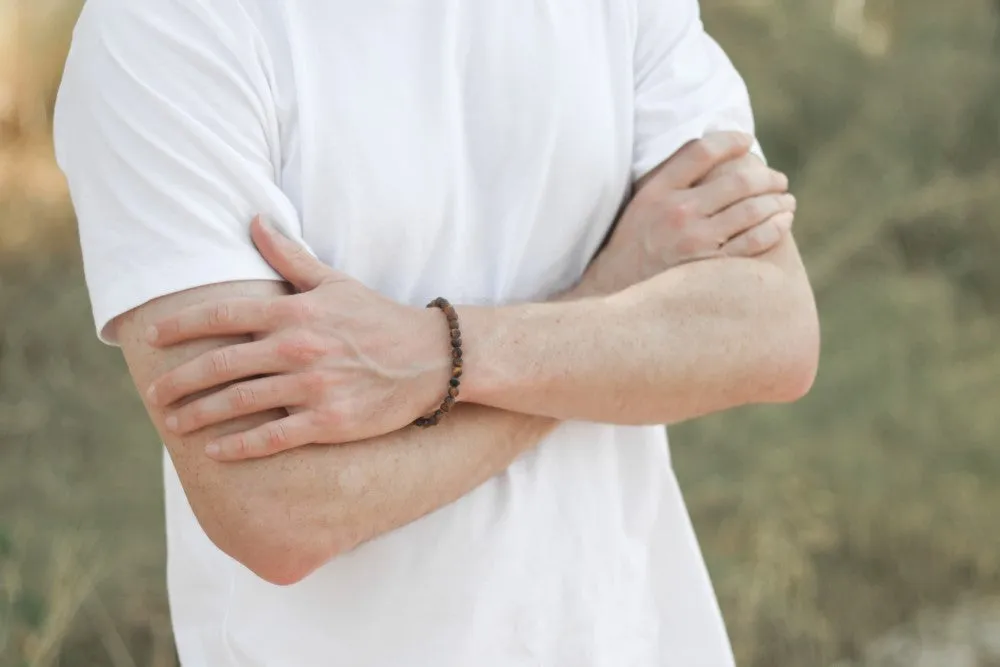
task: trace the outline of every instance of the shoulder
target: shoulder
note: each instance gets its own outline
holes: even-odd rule
[[[244,58],[253,56],[260,45],[258,24],[252,19],[258,0],[86,0],[74,33],[71,53],[89,49],[127,54],[135,58],[133,51],[160,51],[179,59],[195,55],[205,58],[223,53]]]

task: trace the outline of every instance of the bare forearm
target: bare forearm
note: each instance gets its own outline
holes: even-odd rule
[[[818,333],[814,301],[791,237],[767,257],[754,259],[731,258],[693,263],[677,267],[614,295],[552,304],[533,304],[496,309],[467,307],[461,311],[466,353],[463,397],[468,401],[559,418],[634,424],[670,423],[747,403],[793,400],[807,390],[815,373]]]
[[[148,409],[169,450],[191,504],[205,532],[224,551],[273,583],[295,582],[336,555],[411,522],[458,499],[507,468],[522,453],[534,447],[559,424],[555,419],[475,405],[459,405],[438,427],[425,430],[411,428],[368,440],[342,445],[321,445],[296,449],[268,458],[224,464],[210,459],[203,453],[206,442],[284,417],[284,412],[263,412],[180,438],[165,430],[163,409]],[[235,341],[213,340],[166,350],[154,350],[145,341],[146,328],[164,314],[195,302],[235,296],[266,296],[282,292],[280,285],[260,282],[212,286],[159,300],[132,312],[119,323],[118,334],[136,384],[142,391],[152,379],[213,347],[222,347]],[[570,299],[581,292],[574,290],[562,297]],[[587,289],[588,279],[578,289]]]

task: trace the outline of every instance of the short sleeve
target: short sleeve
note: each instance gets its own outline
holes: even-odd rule
[[[637,0],[636,43],[634,60],[635,118],[632,175],[636,181],[667,159],[685,144],[711,131],[740,131],[754,135],[754,120],[746,85],[728,57],[715,40],[705,32],[697,0]],[[763,158],[758,144],[753,150]]]
[[[279,278],[256,252],[248,232],[253,215],[266,215],[293,237],[302,236],[296,210],[277,184],[280,165],[279,127],[263,63],[259,36],[236,0],[88,0],[76,27],[56,105],[54,135],[57,159],[66,177],[77,217],[87,283],[99,336],[113,345],[108,325],[115,317],[160,296],[217,282]]]

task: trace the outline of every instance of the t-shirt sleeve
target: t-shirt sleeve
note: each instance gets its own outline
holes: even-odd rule
[[[57,159],[67,179],[78,222],[86,279],[98,332],[104,341],[114,344],[108,324],[117,316],[160,296],[217,282],[279,278],[258,254],[249,237],[249,221],[258,213],[268,217],[292,237],[302,237],[297,212],[278,185],[280,165],[279,124],[271,94],[259,33],[234,0],[88,0],[76,28],[56,105],[54,135]]]
[[[754,120],[746,85],[729,58],[714,39],[704,31],[698,0],[635,0],[637,4],[636,42],[634,66],[635,116],[632,176],[637,180],[671,156],[686,143],[712,131],[740,131],[754,135]],[[755,145],[753,151],[763,158],[759,145]]]

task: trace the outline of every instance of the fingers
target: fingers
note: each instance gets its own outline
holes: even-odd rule
[[[665,164],[664,171],[669,172],[671,181],[680,187],[690,187],[702,180],[719,165],[743,156],[748,152],[753,142],[753,138],[747,134],[739,132],[718,132],[705,135],[703,138],[690,142],[683,147]]]
[[[749,198],[770,193],[785,193],[788,186],[788,179],[784,174],[768,168],[761,163],[752,168],[747,167],[727,173],[692,189],[692,196],[697,205],[699,213],[704,216],[711,216]]]
[[[149,328],[147,332],[147,341],[151,344],[160,347],[170,346],[196,339],[260,333],[270,330],[275,321],[273,300],[247,299],[233,299],[212,304],[197,305],[182,310],[172,316],[165,318]]]
[[[744,199],[709,218],[704,224],[711,225],[713,237],[719,239],[730,239],[747,231],[781,213],[794,213],[797,206],[796,198],[789,193],[760,195]]]
[[[208,444],[205,451],[208,456],[221,461],[230,461],[270,456],[284,451],[318,442],[321,438],[309,412],[301,412],[265,424],[252,430],[220,438]]]
[[[789,232],[793,223],[794,215],[789,212],[783,212],[737,236],[722,246],[721,253],[726,256],[733,257],[753,257],[765,253],[779,244]]]
[[[310,253],[300,244],[286,237],[270,223],[258,216],[251,222],[251,236],[261,255],[276,271],[300,292],[312,290],[330,276],[334,272]]]
[[[168,414],[165,424],[168,431],[181,435],[185,435],[212,425],[229,421],[244,416],[278,408],[286,408],[304,404],[311,397],[302,375],[281,374],[252,380],[232,385],[187,404]]]
[[[279,354],[276,343],[270,339],[216,348],[179,366],[156,380],[147,390],[147,401],[152,406],[167,406],[193,394],[249,377],[282,372],[290,365],[284,354]]]

